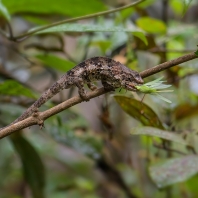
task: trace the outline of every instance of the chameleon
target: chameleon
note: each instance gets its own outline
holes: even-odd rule
[[[88,100],[84,86],[85,83],[91,91],[97,88],[93,83],[95,81],[101,81],[102,84],[105,90],[113,90],[116,88],[123,88],[127,90],[134,91],[138,91],[134,86],[143,84],[143,80],[138,72],[130,69],[124,65],[119,62],[107,57],[93,57],[82,62],[77,65],[73,68],[67,72],[47,90],[42,94],[40,98],[33,103],[24,113],[13,122],[10,125],[14,124],[25,119],[34,114],[38,109],[42,105],[62,90],[67,89],[73,86],[77,86],[79,95],[83,100],[88,101]]]

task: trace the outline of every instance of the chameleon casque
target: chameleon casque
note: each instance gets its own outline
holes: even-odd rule
[[[137,91],[135,87],[137,85],[143,84],[143,81],[139,73],[126,67],[126,66],[112,59],[105,57],[93,57],[82,62],[77,65],[72,69],[67,72],[56,82],[47,90],[42,94],[40,98],[33,103],[22,115],[10,124],[14,124],[25,119],[30,116],[35,112],[36,112],[39,107],[45,103],[51,98],[61,91],[61,90],[70,88],[72,86],[78,86],[78,92],[81,98],[88,101],[84,87],[85,83],[91,90],[95,90],[97,87],[91,82],[97,81],[101,81],[104,89],[111,90],[121,87],[127,90],[133,91]]]

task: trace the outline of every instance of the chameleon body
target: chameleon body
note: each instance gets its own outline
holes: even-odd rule
[[[47,90],[42,94],[40,98],[33,103],[22,115],[13,122],[11,124],[21,121],[32,115],[39,107],[45,103],[51,98],[61,91],[61,90],[70,88],[72,86],[78,86],[78,92],[81,98],[87,101],[88,100],[86,94],[84,87],[84,84],[87,84],[90,89],[94,91],[97,87],[91,83],[97,81],[101,81],[105,89],[112,90],[121,87],[125,89],[133,91],[137,91],[135,85],[143,84],[143,81],[139,73],[126,67],[126,66],[116,61],[106,57],[94,57],[84,61],[77,65],[66,73],[56,82]]]

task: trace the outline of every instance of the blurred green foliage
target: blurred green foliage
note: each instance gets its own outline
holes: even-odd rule
[[[65,197],[80,198],[109,198],[113,197],[126,198],[154,198],[197,197],[198,171],[197,167],[198,138],[197,134],[198,98],[198,64],[196,58],[194,61],[186,62],[149,78],[145,83],[164,75],[175,91],[171,93],[164,93],[165,98],[171,100],[173,104],[168,104],[154,96],[150,96],[118,89],[115,95],[108,94],[71,108],[46,120],[45,127],[41,131],[37,126],[26,129],[0,141],[0,198],[20,198],[24,197],[43,198],[61,198]],[[32,104],[35,99],[35,93],[42,92],[63,74],[85,59],[95,56],[108,56],[140,72],[157,64],[180,56],[187,52],[197,51],[198,36],[197,31],[197,2],[192,0],[174,0],[168,1],[147,0],[136,6],[106,15],[101,15],[93,18],[52,25],[53,23],[74,17],[85,17],[86,15],[104,11],[125,5],[127,1],[99,0],[59,0],[55,1],[49,0],[1,0],[0,5],[0,21],[1,29],[0,44],[0,126],[4,126],[10,123]],[[76,89],[72,88],[62,92],[41,108],[46,109],[66,100],[76,94]],[[30,33],[41,28],[41,25],[48,25],[38,32]],[[16,35],[20,40],[13,42]]]

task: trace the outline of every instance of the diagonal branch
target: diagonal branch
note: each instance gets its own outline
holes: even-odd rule
[[[163,63],[155,66],[144,71],[140,72],[141,77],[144,78],[145,78],[152,75],[160,72],[169,68],[180,64],[194,59],[198,57],[195,53],[196,52],[192,52],[192,53],[187,54],[180,57]]]
[[[76,96],[71,98],[66,101],[61,103],[50,109],[43,112],[37,113],[39,114],[37,117],[33,116],[30,117],[14,124],[4,128],[1,130],[0,131],[0,139],[11,134],[12,133],[20,130],[31,126],[34,125],[40,124],[40,121],[43,120],[43,121],[52,116],[70,107],[85,101],[79,96]],[[109,91],[105,91],[103,88],[99,88],[101,89],[98,89],[89,93],[87,93],[87,98],[91,99],[95,97],[99,96],[108,92]]]
[[[31,126],[36,124],[40,125],[42,120],[43,121],[52,116],[66,109],[79,103],[84,102],[82,98],[80,96],[76,96],[71,98],[64,102],[63,102],[56,106],[50,109],[43,112],[38,113],[38,117],[32,116],[30,117],[7,127],[3,128],[0,132],[0,139],[9,135],[12,133]],[[179,64],[198,58],[198,56],[196,56],[194,52],[180,57],[176,59],[169,61],[163,63],[153,67],[144,71],[140,72],[140,75],[144,78],[145,78],[159,72]],[[90,99],[94,98],[109,92],[102,88],[101,88],[87,94],[89,100]]]

